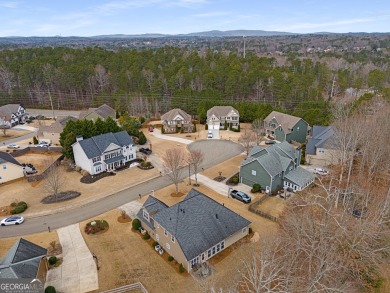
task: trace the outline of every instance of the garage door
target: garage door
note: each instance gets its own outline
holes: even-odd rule
[[[220,128],[219,124],[216,124],[212,125],[214,124],[209,124],[208,127],[208,129],[212,130],[216,129],[214,130],[219,130],[219,126]]]

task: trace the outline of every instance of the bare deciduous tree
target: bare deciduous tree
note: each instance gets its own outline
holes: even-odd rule
[[[181,149],[168,149],[162,157],[163,165],[166,175],[168,176],[175,186],[176,193],[179,193],[178,186],[181,178],[181,174],[183,170],[183,166],[185,162],[185,154],[183,150]]]
[[[197,174],[199,171],[200,166],[204,160],[204,153],[200,150],[190,150],[188,155],[188,159],[187,159],[189,164],[192,168],[194,172],[195,180],[195,185],[198,185],[197,176]]]
[[[253,133],[248,131],[248,132],[243,133],[239,138],[239,140],[243,146],[246,152],[247,156],[249,155],[249,152],[256,143],[256,138],[254,134]]]
[[[258,145],[260,144],[262,140],[265,135],[265,133],[264,120],[259,118],[257,119],[255,119],[252,123],[252,129],[255,135],[256,139],[256,144]]]
[[[57,196],[60,192],[61,188],[65,185],[65,181],[63,171],[59,165],[58,167],[56,163],[52,164],[52,162],[46,162],[46,166],[49,166],[45,175],[45,179],[44,180],[45,186],[48,192],[52,193],[55,197],[57,200]]]

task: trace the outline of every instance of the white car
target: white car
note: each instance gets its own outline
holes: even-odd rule
[[[10,144],[6,147],[9,149],[16,149],[20,148],[20,146],[16,144]]]
[[[324,175],[324,176],[329,174],[330,173],[326,170],[322,168],[315,168],[314,170],[314,174],[323,175]]]
[[[213,134],[212,131],[208,131],[208,136],[206,137],[210,138],[213,138]]]
[[[7,218],[6,218],[1,221],[0,224],[1,226],[14,225],[18,225],[23,223],[24,222],[24,218],[21,216],[12,216]]]
[[[42,141],[40,142],[38,142],[40,143],[35,146],[39,147],[49,147],[50,145],[48,142]]]

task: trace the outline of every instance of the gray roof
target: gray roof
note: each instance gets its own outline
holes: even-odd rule
[[[310,172],[303,168],[299,166],[298,167],[290,172],[284,176],[284,179],[286,179],[299,186],[303,187],[310,182],[314,180],[315,176]]]
[[[158,199],[150,195],[143,205],[143,207],[138,211],[137,216],[141,221],[152,229],[154,229],[153,225],[148,221],[143,218],[143,209],[147,209],[146,210],[152,218],[157,212],[169,207],[167,205]]]
[[[312,137],[308,139],[308,141],[306,147],[306,154],[316,155],[316,148],[321,148],[330,147],[331,145],[330,141],[334,136],[335,132],[333,127],[329,126],[325,127],[326,126],[318,126],[314,125],[312,129]]]
[[[189,114],[182,110],[178,108],[175,108],[166,113],[161,116],[161,120],[164,121],[170,121],[174,120],[175,117],[179,115],[183,117],[184,120],[189,122],[193,119],[192,118]]]
[[[0,118],[6,120],[10,120],[13,113],[17,113],[19,108],[22,105],[18,104],[8,104],[0,107]]]
[[[103,134],[86,139],[80,141],[75,143],[75,144],[79,143],[82,148],[89,159],[99,156],[104,152],[111,143],[113,143],[121,147],[129,145],[135,145],[132,139],[126,131],[119,131],[121,132]]]
[[[57,133],[61,133],[63,130],[66,124],[69,120],[76,121],[77,121],[77,118],[71,116],[67,116],[65,117],[59,118],[59,119],[50,125],[44,125],[39,128],[39,133],[42,134],[43,134],[43,132]]]
[[[248,155],[250,157],[256,154],[257,154],[262,151],[266,149],[265,148],[257,145],[253,147],[250,151]]]
[[[187,195],[184,200],[168,208],[161,210],[154,216],[154,220],[160,224],[164,228],[175,237],[183,252],[187,260],[190,260],[211,248],[215,245],[229,237],[243,228],[248,226],[251,222],[200,192],[193,188]]]
[[[7,162],[12,163],[19,166],[23,166],[10,154],[5,152],[1,152],[0,150],[0,164],[5,163]]]
[[[90,108],[86,111],[80,113],[79,118],[79,119],[83,119],[87,116],[93,112],[94,112],[99,115],[102,119],[105,119],[109,117],[115,118],[116,114],[115,110],[109,106],[105,104],[104,104],[97,108]]]
[[[281,173],[284,169],[279,156],[275,153],[269,153],[266,155],[264,155],[258,158],[256,159],[271,176],[275,176]]]
[[[231,111],[235,111],[239,116],[239,112],[236,109],[231,106],[215,106],[213,107],[207,111],[207,118],[212,117],[210,116],[215,115],[216,117],[227,116]]]
[[[302,118],[283,113],[278,112],[276,111],[272,111],[264,120],[266,123],[266,127],[268,127],[269,122],[274,118],[275,118],[278,124],[277,126],[281,126],[283,130],[286,134],[291,132],[291,130]]]
[[[36,278],[41,258],[46,256],[47,250],[37,245],[22,238],[20,238],[11,248],[4,257],[0,261],[0,279],[9,278]]]

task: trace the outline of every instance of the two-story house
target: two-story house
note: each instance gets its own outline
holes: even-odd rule
[[[166,113],[161,116],[162,125],[164,128],[165,133],[172,133],[176,132],[176,128],[183,132],[192,132],[193,128],[192,117],[184,111],[180,109],[176,108],[175,108]]]
[[[207,111],[207,121],[208,129],[212,130],[214,129],[218,130],[220,129],[224,129],[225,125],[225,120],[227,124],[227,130],[231,127],[237,129],[239,125],[239,113],[236,109],[231,106],[215,106],[213,107]]]
[[[0,152],[0,184],[8,182],[19,179],[24,177],[24,168],[11,154],[4,152]]]
[[[77,118],[71,116],[67,116],[65,117],[57,118],[57,119],[53,124],[40,126],[39,131],[38,129],[37,135],[39,139],[44,139],[49,140],[54,144],[59,144],[60,135],[69,120],[76,121],[77,121]]]
[[[285,141],[290,142],[295,141],[301,143],[305,143],[308,129],[308,123],[302,119],[302,118],[282,113],[276,111],[272,111],[264,120],[264,124],[266,135],[271,138],[280,141]]]
[[[250,222],[241,216],[197,190],[192,189],[182,201],[170,207],[153,196],[149,196],[139,211],[137,215],[141,222],[143,227],[155,241],[159,243],[166,252],[170,255],[188,271],[198,264],[203,263],[247,235],[249,231]]]
[[[115,120],[116,116],[116,111],[112,108],[109,106],[105,104],[104,104],[97,108],[89,108],[88,110],[84,111],[79,114],[79,119],[84,119],[96,121],[99,117],[101,120],[105,120],[109,117],[110,117]]]
[[[132,139],[126,131],[119,131],[121,132],[103,134],[86,139],[80,136],[76,138],[78,140],[72,145],[74,156],[75,164],[88,172],[92,175],[107,171],[111,171],[123,166],[127,162],[136,158],[136,147]]]
[[[18,104],[6,104],[8,105],[1,106],[0,109],[0,124],[4,124],[10,126],[8,127],[12,127],[24,121],[27,114],[24,107],[22,105]]]
[[[335,131],[333,127],[329,126],[319,126],[315,125],[312,129],[312,136],[308,140],[306,146],[305,159],[307,163],[322,166],[327,166],[333,164],[339,164],[340,154],[336,147],[336,143],[334,141]]]
[[[315,178],[313,174],[299,166],[301,157],[301,152],[300,148],[295,148],[285,141],[280,143],[277,143],[267,148],[263,148],[259,146],[255,146],[250,152],[248,158],[241,163],[239,177],[240,175],[240,182],[250,186],[258,184],[268,192],[273,192],[284,187],[289,187],[296,191],[302,190],[313,182]]]

